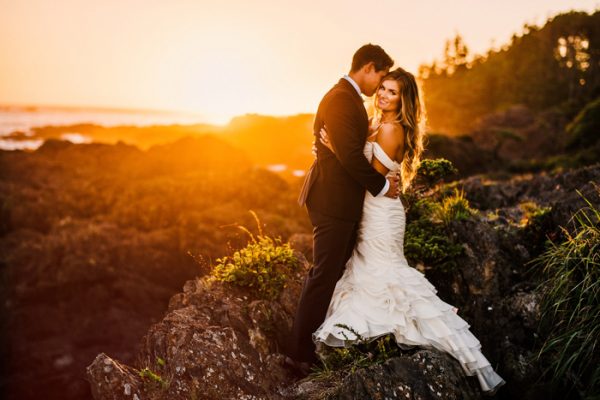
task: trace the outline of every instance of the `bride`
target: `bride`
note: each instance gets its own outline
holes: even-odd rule
[[[405,212],[401,200],[384,197],[374,197],[367,190],[356,245],[342,276],[336,285],[324,322],[313,334],[313,342],[335,347],[347,347],[358,339],[337,324],[349,326],[362,337],[371,340],[391,333],[400,347],[415,346],[432,347],[448,353],[458,360],[467,375],[476,375],[484,392],[494,392],[505,382],[493,369],[481,352],[480,342],[469,330],[469,325],[455,313],[456,309],[435,296],[436,290],[419,271],[409,266],[404,255]],[[418,88],[414,76],[399,67],[384,77],[376,93],[374,105],[376,112],[371,124],[372,133],[365,144],[364,153],[375,169],[385,176],[400,174],[403,191],[409,186],[416,173],[423,147],[422,114]],[[324,128],[321,132],[321,142],[333,151]]]

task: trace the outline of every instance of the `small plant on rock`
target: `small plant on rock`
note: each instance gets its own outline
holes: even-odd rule
[[[440,203],[437,203],[433,210],[432,215],[433,219],[443,223],[447,226],[453,221],[458,220],[463,220],[468,219],[471,215],[475,214],[475,210],[471,209],[468,199],[466,198],[463,190],[459,190],[455,188],[452,195],[444,197]]]
[[[523,241],[529,244],[531,254],[536,257],[548,249],[552,245],[550,240],[554,240],[560,233],[555,226],[552,217],[551,207],[540,207],[534,202],[525,202],[518,205],[523,211],[523,215],[519,224],[521,231]]]
[[[522,226],[526,226],[537,221],[541,220],[551,211],[551,207],[541,207],[536,203],[532,201],[526,201],[519,204],[519,208],[522,210],[523,214],[520,224]]]
[[[442,158],[437,159],[422,159],[419,165],[416,176],[409,190],[402,194],[403,203],[410,208],[415,202],[427,195],[431,195],[431,192],[449,177],[457,174],[458,171],[451,162]]]
[[[168,388],[168,382],[163,379],[159,374],[153,371],[150,368],[146,367],[139,371],[139,375],[142,379],[144,383],[152,386],[157,387],[164,389]]]
[[[451,162],[443,158],[437,159],[425,159],[421,161],[417,170],[417,181],[428,186],[432,186],[442,181],[449,176],[457,174],[458,171]]]
[[[323,346],[320,350],[320,354],[322,366],[316,370],[313,376],[317,378],[323,378],[337,372],[343,375],[353,373],[358,369],[381,363],[390,358],[400,355],[401,351],[394,338],[391,334],[373,340],[369,340],[363,337],[351,327],[343,324],[336,324],[335,326],[344,330],[342,334],[346,340],[353,343],[347,347],[333,347]],[[350,338],[344,331],[346,331],[354,337]]]
[[[258,217],[252,212],[257,222],[259,234],[255,237],[246,227],[239,227],[250,236],[250,241],[247,246],[235,252],[231,255],[216,260],[217,262],[212,271],[212,277],[216,280],[251,289],[260,297],[266,299],[273,299],[279,296],[289,275],[299,270],[300,264],[289,243],[282,243],[281,238],[272,238],[263,234]]]

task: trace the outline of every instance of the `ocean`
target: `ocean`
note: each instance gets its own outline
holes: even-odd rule
[[[17,140],[7,137],[16,132],[20,132],[27,136],[31,136],[33,127],[68,125],[87,123],[105,126],[135,125],[140,126],[179,124],[189,124],[206,123],[206,119],[198,114],[157,111],[109,109],[93,108],[61,107],[47,106],[28,106],[0,105],[0,149],[8,150],[23,149],[35,149],[43,144],[43,140],[33,139],[22,139]],[[86,137],[77,133],[68,133],[63,135],[63,139],[78,143],[84,143],[90,140]]]

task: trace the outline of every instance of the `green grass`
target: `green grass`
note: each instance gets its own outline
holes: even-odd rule
[[[536,265],[541,267],[545,279],[538,289],[542,296],[540,333],[545,339],[539,350],[538,357],[544,359],[547,366],[546,371],[554,380],[565,382],[577,390],[582,398],[594,398],[600,395],[600,357],[599,353],[600,325],[600,211],[586,199],[588,206],[578,211],[573,217],[575,228],[573,232],[563,229],[566,240],[558,244],[552,244],[550,248],[535,260]]]

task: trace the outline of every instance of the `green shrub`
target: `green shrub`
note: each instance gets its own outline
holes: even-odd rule
[[[299,269],[300,263],[291,248],[289,243],[282,243],[281,238],[273,238],[263,235],[258,219],[254,213],[260,233],[256,237],[244,227],[239,227],[250,236],[251,241],[243,248],[237,251],[232,255],[217,259],[217,263],[212,270],[212,277],[216,280],[251,289],[258,296],[265,299],[272,299],[277,298],[282,290],[289,275]]]
[[[404,247],[405,255],[410,264],[414,266],[420,262],[430,266],[444,270],[448,270],[456,267],[456,263],[455,259],[462,254],[464,250],[462,246],[453,241],[446,231],[443,225],[433,223],[427,219],[419,219],[408,224],[406,230]]]
[[[566,240],[559,244],[555,244],[535,260],[537,265],[542,267],[545,280],[538,288],[542,296],[540,334],[545,340],[541,346],[538,355],[546,360],[548,367],[545,371],[555,379],[567,382],[577,389],[583,398],[596,398],[600,393],[600,354],[598,350],[600,342],[600,211],[588,203],[589,207],[579,210],[573,217],[575,228],[573,233],[563,230]]]
[[[474,212],[470,207],[468,201],[462,192],[455,190],[454,194],[446,197],[439,201],[424,197],[416,201],[409,210],[407,217],[408,222],[406,228],[404,247],[405,254],[410,264],[415,265],[420,262],[430,266],[444,270],[449,270],[456,266],[455,259],[463,253],[464,249],[459,243],[455,243],[448,229],[451,221],[468,218]]]
[[[433,185],[445,179],[450,176],[458,173],[458,171],[451,162],[443,158],[439,158],[437,159],[425,159],[421,161],[417,170],[417,180],[426,185]]]

